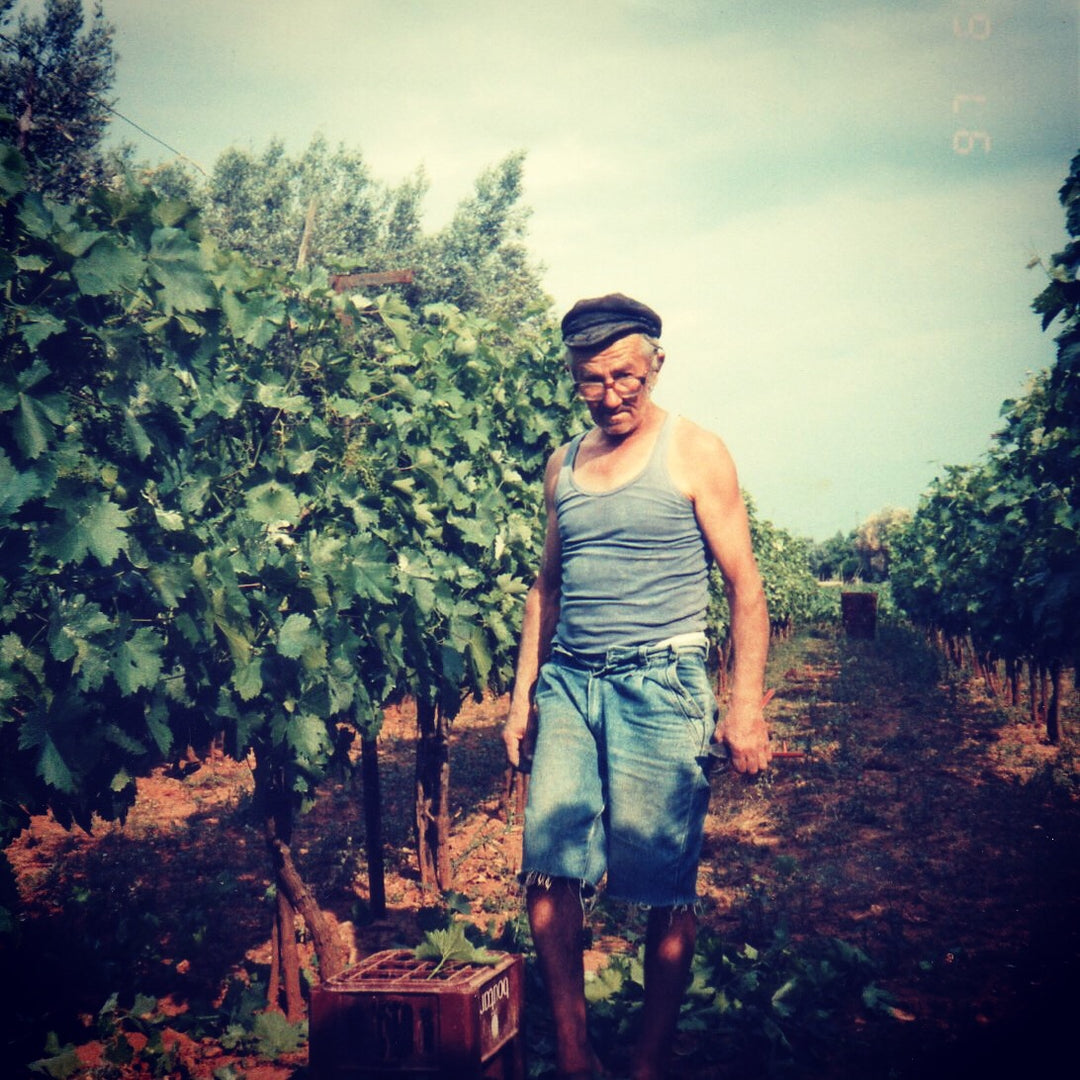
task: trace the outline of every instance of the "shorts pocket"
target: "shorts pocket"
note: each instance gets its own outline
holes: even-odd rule
[[[714,700],[704,667],[696,654],[682,656],[676,655],[667,666],[664,675],[665,684],[675,695],[683,712],[689,719],[701,720],[714,712]]]

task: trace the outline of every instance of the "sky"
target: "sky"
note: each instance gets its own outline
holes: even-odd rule
[[[1046,281],[1039,265],[1067,242],[1057,193],[1080,146],[1078,0],[284,0],[103,0],[120,56],[114,91],[116,110],[207,170],[228,146],[260,151],[276,136],[298,154],[316,133],[362,152],[375,178],[394,185],[423,167],[430,181],[425,223],[440,228],[483,170],[524,149],[528,242],[559,315],[580,298],[621,290],[660,312],[667,358],[655,399],[722,436],[760,516],[795,534],[822,541],[888,507],[916,508],[921,494],[949,464],[974,463],[989,447],[1003,400],[1023,394],[1029,373],[1052,365],[1055,347],[1029,306]],[[172,153],[117,119],[112,136],[132,143],[144,161],[168,161]]]

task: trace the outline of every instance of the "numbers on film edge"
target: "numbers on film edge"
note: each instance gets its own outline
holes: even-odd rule
[[[979,12],[966,17],[955,16],[953,22],[953,33],[956,38],[982,42],[989,39],[993,30],[989,15]],[[980,146],[984,154],[990,153],[992,145],[991,135],[983,130],[976,130],[966,127],[958,127],[952,135],[952,148],[955,155],[968,156]],[[956,93],[952,101],[952,112],[958,123],[963,123],[963,111],[967,108],[985,106],[987,98],[983,93]]]

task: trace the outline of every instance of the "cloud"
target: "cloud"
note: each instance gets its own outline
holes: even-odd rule
[[[262,148],[273,135],[299,150],[317,132],[362,150],[376,176],[393,183],[423,164],[431,181],[427,222],[441,226],[484,168],[523,147],[532,251],[547,267],[545,285],[559,307],[615,288],[641,297],[662,311],[670,360],[661,383],[666,401],[727,437],[763,513],[795,531],[825,536],[886,504],[910,505],[933,475],[932,461],[970,460],[985,446],[1002,398],[1017,391],[1025,371],[1049,363],[1053,347],[1027,308],[1042,282],[1023,269],[1031,254],[1058,251],[1065,240],[1055,195],[1079,142],[1075,0],[983,6],[990,22],[951,0],[820,0],[797,4],[719,4],[712,0],[551,0],[543,4],[497,0],[330,0],[157,4],[110,0],[107,13],[120,27],[119,108],[207,166],[230,143]]]

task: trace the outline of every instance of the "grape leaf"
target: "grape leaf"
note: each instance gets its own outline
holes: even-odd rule
[[[18,325],[17,331],[29,347],[36,348],[43,341],[65,329],[66,325],[65,321],[56,317],[46,310],[39,308],[31,308],[25,310],[25,320]]]
[[[301,510],[299,501],[293,492],[276,481],[270,481],[249,490],[246,494],[246,500],[248,511],[253,519],[262,523],[269,523],[277,521],[285,521],[294,524],[299,521]]]
[[[18,472],[2,449],[0,449],[0,515],[11,516],[25,503],[38,494],[42,486],[40,478],[35,472]]]
[[[414,956],[418,959],[433,959],[438,961],[428,978],[435,977],[445,964],[452,961],[475,964],[490,965],[499,963],[500,957],[472,944],[466,936],[464,924],[458,920],[445,929],[428,931],[420,945],[414,949]]]
[[[294,613],[285,620],[278,635],[278,652],[291,659],[297,659],[310,649],[317,647],[321,642],[320,636],[311,627],[311,619],[306,615]]]
[[[316,761],[325,753],[330,750],[326,724],[320,717],[307,713],[299,713],[289,719],[285,733],[287,744],[301,760]]]
[[[81,561],[89,551],[104,566],[109,566],[128,545],[128,539],[124,532],[129,524],[126,514],[104,494],[93,500],[89,500],[66,510],[62,519],[46,532],[44,542],[46,550],[61,563]]]
[[[151,629],[143,627],[136,630],[132,636],[117,647],[110,659],[110,669],[124,695],[134,694],[140,688],[153,686],[159,677],[162,669],[161,652],[162,643],[158,635]]]
[[[40,751],[37,767],[38,774],[51,786],[66,794],[73,794],[78,790],[73,776],[47,728],[44,717],[38,714],[27,718],[19,734],[19,747],[24,750],[35,749]]]
[[[208,277],[202,266],[199,249],[183,231],[175,228],[162,228],[154,231],[149,259],[152,274],[161,286],[159,298],[163,308],[168,314],[207,310],[213,303],[213,291]]]
[[[263,688],[262,667],[261,659],[257,658],[249,663],[236,665],[232,679],[232,683],[241,699],[245,701],[250,701],[261,693]]]
[[[72,274],[81,292],[88,296],[99,296],[117,292],[131,293],[137,288],[145,269],[145,263],[142,257],[111,239],[102,239],[94,245],[86,256],[76,261],[72,268]]]
[[[352,588],[356,595],[365,599],[371,599],[381,604],[391,604],[396,591],[390,565],[386,561],[386,547],[377,541],[372,541],[363,553],[359,552],[349,561]]]

